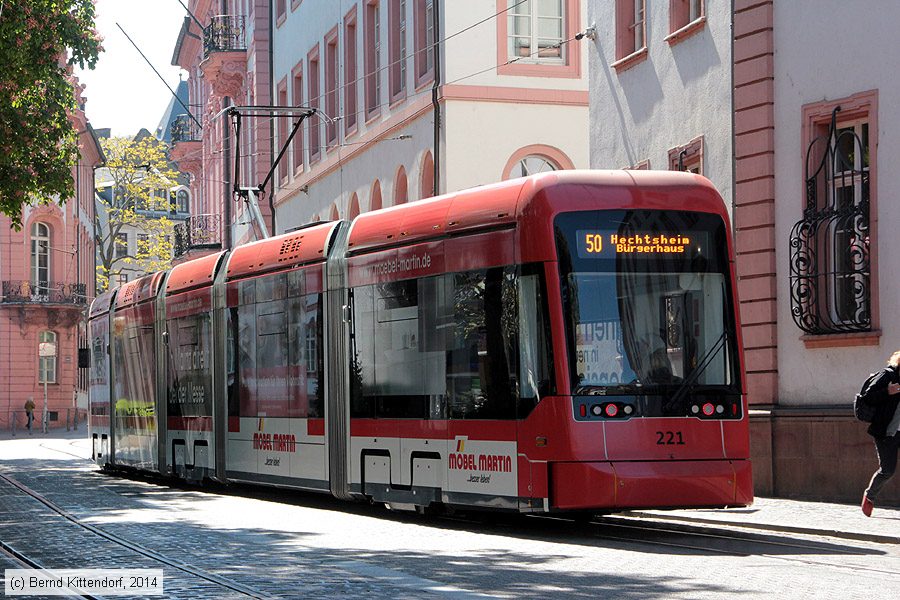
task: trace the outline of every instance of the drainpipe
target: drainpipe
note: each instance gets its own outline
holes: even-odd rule
[[[224,242],[224,249],[228,250],[232,250],[232,214],[233,192],[231,169],[230,130],[231,124],[229,118],[222,119],[223,135],[223,147],[224,203],[223,212],[224,222],[223,226]],[[232,105],[231,98],[225,97],[223,100],[223,109]]]
[[[274,13],[275,10],[274,3],[270,3],[269,12],[269,29],[268,42],[269,48],[268,65],[269,69],[268,96],[268,104],[276,106],[277,100],[274,93],[275,87],[274,53],[275,22]],[[273,184],[268,198],[269,202],[272,224],[270,229],[271,235],[277,235],[276,222],[276,215],[274,199],[275,193],[275,185]],[[273,160],[276,155],[275,146],[275,116],[270,116],[269,120],[270,128],[269,132],[270,156],[270,160]],[[257,172],[254,170],[254,178]]]
[[[439,99],[441,80],[441,57],[439,40],[440,36],[440,20],[439,15],[441,2],[434,0],[433,5],[434,55],[434,80],[432,90],[432,101],[434,109],[434,128],[433,135],[434,139],[433,158],[433,195],[438,196],[441,190],[440,171],[440,148],[441,114]]]

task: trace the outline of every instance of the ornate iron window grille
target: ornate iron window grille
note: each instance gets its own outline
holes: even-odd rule
[[[836,107],[832,113],[828,134],[812,141],[807,151],[805,168],[806,204],[802,219],[792,226],[790,237],[790,270],[791,314],[798,327],[806,333],[816,335],[870,331],[871,327],[871,288],[869,248],[869,171],[867,163],[867,149],[853,128],[838,129],[836,116],[841,107]],[[816,155],[825,146],[820,159]]]

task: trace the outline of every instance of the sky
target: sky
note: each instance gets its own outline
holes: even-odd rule
[[[186,12],[179,0],[96,0],[96,27],[103,38],[104,49],[93,71],[76,69],[80,82],[85,85],[86,113],[94,129],[111,128],[113,136],[132,136],[142,128],[154,132],[172,97],[167,88],[119,28],[116,23],[127,33],[174,91],[177,86],[180,74],[187,75],[182,69],[171,65],[173,50]]]

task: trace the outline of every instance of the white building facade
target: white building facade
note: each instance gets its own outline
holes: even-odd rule
[[[613,2],[589,1],[588,20],[596,25],[596,36],[588,59],[590,78],[590,159],[592,168],[680,169],[700,173],[711,180],[730,205],[733,180],[732,165],[731,23],[729,10],[706,11],[701,0],[690,2],[650,2],[646,0],[619,1]],[[682,4],[689,9],[685,14],[675,14]]]
[[[322,116],[307,119],[290,145],[275,175],[276,224],[279,232],[321,219],[351,218],[363,212],[543,170],[588,167],[586,41],[575,38],[586,26],[584,0],[556,0],[518,4],[500,0],[361,0],[357,2],[314,3],[285,0],[273,2],[273,96],[275,105],[316,107]],[[289,135],[291,120],[277,119],[275,126],[276,153]]]
[[[895,164],[900,148],[890,131],[898,120],[900,85],[883,61],[862,59],[896,54],[890,25],[900,19],[900,7],[880,2],[878,11],[864,11],[842,2],[739,0],[724,4],[709,1],[590,0],[587,19],[598,26],[590,57],[591,166],[694,170],[711,179],[732,208],[747,392],[751,406],[751,445],[757,494],[857,502],[877,463],[865,425],[854,420],[850,404],[863,379],[900,347],[900,324],[891,311],[900,301],[900,284],[890,271],[900,240],[889,233],[892,224],[900,222],[900,206],[889,200],[900,186],[900,175],[885,166]],[[900,502],[900,481],[892,481],[879,498],[885,504]]]

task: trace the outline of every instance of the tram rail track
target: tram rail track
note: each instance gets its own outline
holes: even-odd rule
[[[32,558],[27,556],[8,544],[0,540],[0,556],[6,557],[10,561],[16,564],[17,568],[30,569],[45,570],[45,567]],[[64,597],[88,600],[104,600],[105,597],[86,594],[73,593]],[[5,572],[3,576],[5,582]]]
[[[732,525],[723,521],[667,521],[665,516],[641,514],[596,516],[584,523],[563,516],[547,515],[530,515],[515,521],[514,528],[522,528],[522,534],[533,536],[543,530],[553,529],[555,540],[565,543],[566,539],[558,537],[560,523],[566,523],[579,528],[565,535],[587,536],[595,540],[669,548],[692,552],[705,552],[728,556],[751,555],[798,565],[811,565],[854,573],[865,572],[873,575],[898,577],[898,569],[884,569],[871,566],[862,560],[850,565],[846,562],[848,558],[862,558],[883,552],[873,547],[880,544],[895,545],[894,538],[873,539],[833,536],[826,531],[796,530],[774,530],[763,525],[739,524]],[[221,493],[280,499],[279,490],[229,490],[225,488],[212,493]],[[462,528],[470,528],[481,519],[469,516],[451,517],[445,515],[435,518],[446,526],[453,523]],[[361,506],[348,505],[335,501],[333,505],[350,510]],[[383,518],[389,518],[391,514],[404,520],[413,517],[394,513],[384,513]],[[66,510],[56,507],[55,511],[62,515]],[[289,502],[296,502],[298,497],[291,495]],[[87,523],[82,526],[97,529]]]
[[[721,528],[708,525],[691,525],[687,524],[667,525],[645,522],[631,522],[621,517],[598,517],[588,522],[593,529],[590,533],[591,538],[636,544],[641,544],[728,555],[754,555],[780,561],[838,569],[853,573],[862,571],[876,575],[898,576],[898,569],[881,569],[862,564],[848,565],[844,559],[848,556],[866,557],[877,551],[870,548],[857,548],[846,545],[837,546],[827,541],[800,541],[787,537],[791,532],[762,531],[758,532],[731,532]],[[776,548],[780,551],[797,551],[798,557],[773,552],[755,551],[752,546]],[[808,558],[813,553],[843,557],[840,562]],[[640,537],[613,534],[605,531],[610,528],[643,533]],[[749,546],[743,549],[722,548],[722,544],[742,544]],[[534,517],[540,519],[575,521],[553,517]],[[664,539],[650,539],[652,535],[664,536]],[[692,538],[701,542],[691,543]]]
[[[247,597],[267,600],[276,597],[270,594],[172,558],[83,521],[45,496],[4,473],[0,471],[1,480],[81,529],[165,566]],[[27,568],[47,569],[1,541],[0,546],[5,552]],[[95,596],[75,596],[86,598],[98,598]]]

